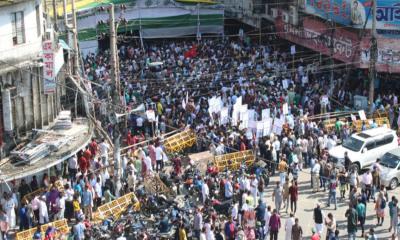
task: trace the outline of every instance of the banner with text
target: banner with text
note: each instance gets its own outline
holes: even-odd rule
[[[361,29],[365,26],[368,30],[372,28],[372,12],[373,0],[299,0],[299,5],[300,9],[309,14],[315,15],[325,19],[330,19],[338,23],[348,26]],[[400,2],[397,0],[376,0],[377,4],[376,16],[377,28],[378,34],[390,35],[392,37],[400,37]]]
[[[43,83],[44,93],[46,94],[50,94],[55,92],[56,88],[55,76],[54,67],[54,60],[55,60],[52,41],[48,40],[43,42]]]

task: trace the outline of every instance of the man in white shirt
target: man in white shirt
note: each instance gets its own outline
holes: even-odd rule
[[[203,204],[205,204],[207,199],[208,199],[209,195],[209,188],[206,182],[206,178],[204,182],[203,182],[201,191],[202,193],[202,200]]]
[[[72,181],[75,181],[78,168],[77,158],[76,155],[71,156],[68,160],[68,169],[69,175]]]
[[[39,205],[39,224],[43,225],[44,224],[48,223],[49,221],[48,211],[46,203],[46,197],[44,196],[42,196],[38,199],[40,200]]]
[[[361,179],[362,185],[362,186],[365,190],[367,195],[367,199],[369,202],[370,196],[371,198],[372,184],[373,179],[370,168],[362,176],[362,181]]]
[[[316,162],[313,167],[311,171],[312,182],[313,188],[313,192],[318,192],[320,187],[319,178],[321,166],[319,162],[320,161],[316,161]]]
[[[162,149],[161,145],[159,145],[155,148],[156,158],[156,170],[157,174],[160,170],[162,170],[164,166],[163,159],[163,155],[165,154],[163,150]]]
[[[272,215],[271,210],[271,206],[268,206],[264,216],[265,225],[264,227],[265,235],[267,236],[269,232],[269,223],[271,215]]]
[[[108,151],[110,148],[110,146],[106,143],[104,137],[99,145],[100,153],[100,154],[102,161],[102,165],[104,166],[108,166]]]

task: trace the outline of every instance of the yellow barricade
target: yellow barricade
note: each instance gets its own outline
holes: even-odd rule
[[[372,121],[372,119],[368,119],[364,121],[360,120],[357,120],[352,122],[353,128],[355,128],[356,131],[359,132],[361,131],[363,122],[365,122],[366,128],[369,129],[370,127],[370,121]],[[386,125],[389,127],[389,123],[390,123],[388,118],[387,117],[383,117],[381,118],[376,118],[374,119],[376,124],[380,127]]]
[[[25,201],[30,202],[35,196],[39,196],[43,195],[46,191],[46,189],[44,188],[40,188],[30,193],[25,195],[22,200],[23,202]],[[54,183],[58,191],[63,192],[64,190],[64,185],[61,183],[63,182],[59,180]],[[52,185],[51,184],[48,190],[50,191]]]
[[[191,130],[185,130],[185,131],[173,135],[165,139],[163,144],[165,148],[166,152],[171,153],[175,152],[179,152],[194,145],[196,142],[196,134]]]
[[[214,161],[214,165],[219,169],[217,170],[222,171],[226,169],[226,168],[230,170],[238,170],[244,161],[246,165],[246,166],[250,166],[254,164],[255,160],[255,157],[252,151],[253,150],[245,150],[247,151],[236,152],[222,155],[218,156],[215,156]]]
[[[135,205],[134,209],[137,211],[140,209],[136,209],[139,207],[137,198],[133,192],[131,192],[117,199],[98,207],[97,211],[93,214],[93,217],[94,221],[100,221],[112,216],[119,218],[123,211],[125,211],[128,206],[132,201],[132,199],[134,199]]]
[[[57,230],[56,233],[55,239],[59,239],[60,235],[65,235],[69,234],[70,230],[68,226],[66,218],[61,220],[58,220],[41,226],[41,235],[44,240],[44,236],[47,229],[50,223]],[[34,235],[37,229],[38,228],[30,228],[30,229],[16,233],[16,240],[29,240],[33,239],[33,235]]]

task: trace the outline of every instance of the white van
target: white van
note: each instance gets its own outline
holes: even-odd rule
[[[398,147],[398,138],[395,131],[385,127],[376,128],[367,130],[360,133],[356,133],[343,142],[343,144],[333,148],[329,151],[330,159],[331,161],[340,165],[344,165],[344,160],[345,152],[347,152],[348,156],[352,163],[352,167],[357,169],[357,171],[371,165],[379,158],[384,154],[389,151]]]

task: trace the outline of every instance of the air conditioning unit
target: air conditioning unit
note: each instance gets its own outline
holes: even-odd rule
[[[293,25],[298,25],[298,10],[296,6],[289,6],[289,23]]]
[[[282,11],[282,18],[283,22],[288,23],[290,23],[289,13],[285,11]]]
[[[276,8],[271,8],[271,15],[273,19],[274,17],[274,19],[278,17],[278,9]]]

